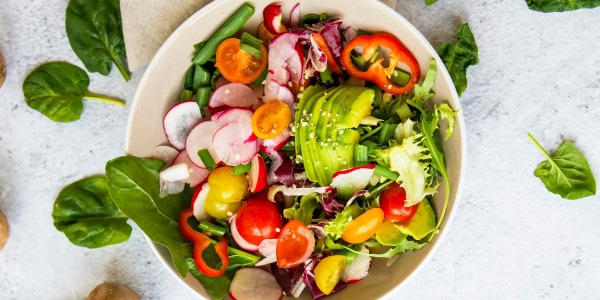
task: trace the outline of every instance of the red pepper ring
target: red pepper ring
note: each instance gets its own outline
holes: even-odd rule
[[[188,220],[193,214],[192,210],[190,209],[185,211],[180,215],[179,224],[179,228],[183,236],[194,244],[194,260],[199,270],[208,277],[217,277],[224,274],[229,264],[228,247],[228,239],[225,237],[220,237],[218,242],[214,247],[217,254],[221,260],[221,267],[218,269],[214,269],[205,262],[202,255],[203,251],[211,245],[211,238],[200,232],[195,230],[189,225]]]
[[[412,53],[393,35],[386,33],[358,36],[351,40],[342,51],[341,60],[342,64],[348,73],[353,77],[363,80],[374,82],[384,91],[395,95],[406,94],[411,91],[420,78],[420,68],[418,62]],[[353,64],[351,57],[351,52],[357,47],[362,47],[362,59],[369,60],[379,46],[389,50],[389,58],[390,64],[386,69],[382,64],[383,59],[379,59],[368,67],[367,71],[362,71]],[[398,62],[406,64],[410,70],[410,78],[408,83],[404,86],[397,85],[390,80],[390,76],[393,72]]]

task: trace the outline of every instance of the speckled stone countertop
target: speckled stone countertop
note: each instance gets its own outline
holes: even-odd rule
[[[396,9],[418,28],[434,46],[453,40],[459,24],[469,22],[479,46],[480,64],[468,70],[469,86],[461,98],[466,121],[468,142],[468,165],[462,200],[447,236],[431,260],[409,283],[389,299],[419,299],[598,299],[600,292],[598,277],[600,273],[600,198],[596,196],[576,201],[568,201],[548,192],[532,172],[544,157],[526,137],[529,131],[548,149],[555,150],[564,139],[572,140],[586,156],[596,176],[600,180],[600,9],[554,14],[542,14],[528,10],[524,0],[442,0],[427,8],[421,0],[402,0]],[[194,297],[169,274],[150,250],[137,227],[127,243],[92,251],[71,245],[52,225],[51,211],[55,197],[64,185],[91,174],[102,173],[106,161],[122,154],[129,106],[144,70],[134,73],[131,81],[125,83],[116,71],[106,78],[92,73],[90,90],[126,99],[129,103],[125,108],[87,102],[81,121],[68,124],[53,123],[24,103],[21,87],[25,75],[42,62],[61,59],[82,66],[70,48],[64,29],[64,13],[67,1],[3,0],[0,11],[0,48],[7,62],[7,79],[0,91],[0,207],[10,220],[11,236],[4,250],[0,252],[0,299],[84,299],[94,286],[106,280],[127,284],[140,293],[144,299],[190,299]]]

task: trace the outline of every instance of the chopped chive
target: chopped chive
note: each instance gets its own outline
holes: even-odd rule
[[[205,108],[208,104],[210,96],[212,89],[209,85],[208,87],[201,87],[197,90],[196,95],[196,101],[198,105],[201,110]]]
[[[399,124],[393,123],[384,123],[382,127],[382,129],[379,134],[379,140],[381,144],[385,143],[394,136],[394,133],[398,125]]]
[[[195,46],[193,46],[196,51],[199,51],[206,43],[206,41],[201,41],[203,42],[199,42],[195,44],[193,45]]]
[[[250,34],[246,32],[243,32],[240,39],[241,40],[241,44],[243,44],[251,46],[256,49],[259,49],[259,51],[262,45],[263,47],[263,42],[261,39],[257,38]]]
[[[247,21],[255,12],[255,8],[249,3],[243,3],[240,7],[219,29],[202,47],[195,55],[192,60],[194,63],[202,65],[215,55],[217,47],[221,44],[221,42],[237,33]]]
[[[232,175],[238,175],[246,173],[251,170],[251,163],[246,163],[248,164],[238,165],[233,167],[232,170]]]
[[[321,17],[320,15],[311,13],[304,16],[301,21],[301,26],[306,27],[319,22]]]
[[[330,85],[334,83],[332,78],[331,75],[329,68],[327,68],[322,72],[320,72],[321,82],[326,85]]]
[[[206,169],[211,171],[215,169],[216,168],[216,164],[209,151],[207,151],[209,150],[205,148],[200,150],[199,149],[198,154],[199,156],[204,165],[205,165]]]
[[[260,87],[262,85],[266,78],[268,72],[268,68],[265,68],[259,78],[256,79],[252,84],[256,87]]]
[[[366,134],[361,136],[359,141],[362,142],[366,140],[378,132],[382,130],[384,124],[381,125],[377,127],[373,130],[370,132]]]
[[[217,236],[221,237],[225,235],[227,231],[226,230],[226,229],[220,226],[216,225],[204,220],[201,220],[199,224],[198,228],[203,231],[205,231]]]
[[[400,69],[396,68],[395,68],[390,79],[392,82],[398,85],[404,86],[409,83],[410,77],[410,73],[408,73]]]
[[[193,91],[185,89],[181,91],[180,97],[180,101],[185,101],[192,100],[193,98]]]
[[[212,89],[216,89],[216,84],[217,80],[221,77],[221,73],[220,73],[219,69],[215,69],[215,70],[212,75],[210,80],[210,84],[212,88]]]
[[[368,63],[372,64],[376,62],[379,57],[381,51],[381,47],[378,46],[375,51],[374,51],[372,56],[369,58]]]
[[[368,147],[364,145],[357,144],[354,148],[354,165],[356,166],[360,166],[368,164]]]
[[[377,108],[381,107],[381,106],[383,103],[383,93],[380,87],[376,86],[372,87],[373,91],[374,89],[375,94],[373,102],[373,106]]]
[[[353,50],[352,50],[350,54],[350,57],[353,64],[360,70],[364,72],[365,71],[368,69],[368,62],[363,59],[361,54]]]
[[[246,52],[252,56],[260,59],[262,55],[261,51],[249,45],[245,44],[241,44],[240,47],[241,50]]]
[[[199,65],[193,64],[194,70],[193,79],[192,90],[194,91],[198,90],[201,87],[205,87],[210,85],[210,79],[211,75],[210,74],[206,69]]]
[[[395,110],[396,113],[401,120],[403,122],[404,122],[409,119],[413,116],[413,114],[408,104],[404,101],[399,100],[397,101],[401,101],[401,103]]]
[[[188,69],[185,74],[184,81],[184,89],[189,90],[194,90],[193,87],[194,78],[195,66],[193,65],[191,65]]]
[[[328,14],[324,12],[322,13],[321,13],[319,17],[319,21],[323,21],[327,20],[328,16]]]
[[[397,172],[393,171],[388,168],[384,166],[378,165],[377,164],[374,170],[374,174],[392,180],[396,180],[399,176],[399,174]]]

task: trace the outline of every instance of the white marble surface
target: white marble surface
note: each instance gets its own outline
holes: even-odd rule
[[[468,72],[469,86],[461,99],[466,119],[468,142],[468,167],[462,202],[449,234],[433,258],[412,281],[390,298],[419,299],[597,299],[600,294],[600,230],[598,226],[600,203],[598,196],[576,201],[564,200],[546,190],[532,172],[543,157],[526,137],[530,131],[549,149],[556,149],[563,139],[571,139],[587,157],[596,176],[600,178],[600,9],[558,14],[541,14],[527,10],[524,0],[442,0],[427,8],[421,0],[401,0],[397,10],[413,23],[434,45],[453,40],[456,28],[463,22],[469,22],[479,45],[480,63]],[[0,49],[6,58],[8,77],[0,92],[0,207],[11,222],[11,236],[5,249],[0,252],[0,299],[83,299],[94,286],[106,280],[121,282],[135,289],[146,299],[192,299],[192,295],[167,273],[136,229],[127,243],[97,250],[89,250],[71,245],[63,235],[54,229],[50,215],[55,196],[64,185],[82,177],[103,172],[104,162],[123,153],[125,128],[129,106],[124,108],[86,102],[82,120],[69,124],[54,123],[27,107],[23,100],[21,86],[24,76],[38,64],[52,60],[64,60],[82,66],[69,47],[64,28],[64,12],[67,1],[19,0],[2,0],[0,8]],[[141,70],[126,84],[116,71],[108,77],[91,75],[91,90],[131,100],[142,75]]]

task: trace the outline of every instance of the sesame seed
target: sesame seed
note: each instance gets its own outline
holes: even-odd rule
[[[228,89],[225,89],[224,93],[226,94],[230,94],[232,92]]]

